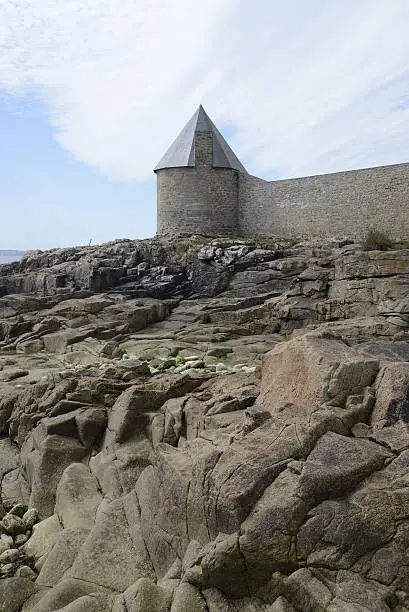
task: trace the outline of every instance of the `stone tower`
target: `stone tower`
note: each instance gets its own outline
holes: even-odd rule
[[[159,235],[167,235],[200,234],[212,236],[239,233],[238,222],[239,174],[247,172],[243,166],[201,106],[197,110],[160,161],[154,170],[157,175],[157,226]]]

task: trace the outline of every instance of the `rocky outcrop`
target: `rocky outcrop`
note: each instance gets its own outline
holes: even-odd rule
[[[406,317],[408,258],[406,250],[364,253],[351,244],[258,245],[243,241],[193,239],[165,244],[158,241],[118,242],[109,245],[30,254],[20,263],[0,268],[4,296],[0,301],[0,609],[6,612],[78,612],[282,611],[373,612],[409,610],[408,564],[409,450],[408,415],[409,347]]]

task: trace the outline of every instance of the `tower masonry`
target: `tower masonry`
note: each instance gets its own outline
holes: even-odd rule
[[[208,236],[232,235],[245,237],[320,238],[339,238],[362,239],[371,228],[385,232],[397,240],[409,240],[409,163],[284,180],[268,181],[249,174],[204,110],[201,105],[154,169],[157,176],[157,230],[159,235],[184,235],[200,234]]]
[[[239,173],[246,173],[245,169],[201,106],[200,106],[158,164],[155,169],[157,177],[157,218],[158,234],[165,235],[202,234],[211,236],[226,234],[238,234]]]

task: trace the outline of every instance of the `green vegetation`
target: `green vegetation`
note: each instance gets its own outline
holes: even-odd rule
[[[371,228],[368,232],[364,240],[363,245],[363,249],[366,251],[378,250],[383,251],[393,248],[393,242],[385,232]]]

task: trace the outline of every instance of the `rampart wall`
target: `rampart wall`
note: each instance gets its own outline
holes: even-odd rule
[[[369,228],[385,231],[396,239],[409,238],[409,163],[301,178],[268,182],[250,175],[240,174],[239,185],[239,231],[241,235],[254,236],[278,235],[285,237],[339,237],[362,238]]]

